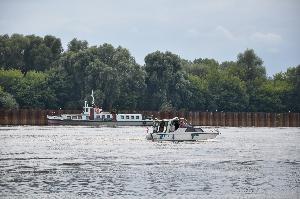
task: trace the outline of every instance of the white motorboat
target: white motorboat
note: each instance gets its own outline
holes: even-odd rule
[[[202,140],[213,139],[218,135],[220,134],[218,130],[216,129],[203,130],[202,128],[198,127],[199,128],[194,127],[191,125],[184,123],[177,117],[171,119],[157,120],[156,118],[153,122],[153,128],[152,132],[148,133],[146,137],[148,140],[157,141],[197,141]]]

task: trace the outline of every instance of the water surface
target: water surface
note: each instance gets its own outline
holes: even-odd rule
[[[100,128],[80,127],[56,127],[19,126],[15,127],[0,127],[0,198],[83,198],[180,198],[300,198],[300,128],[219,128],[221,134],[214,140],[200,142],[166,143],[157,143],[145,140],[145,127]]]

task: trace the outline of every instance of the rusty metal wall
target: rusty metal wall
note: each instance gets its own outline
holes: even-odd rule
[[[0,125],[47,125],[47,115],[52,115],[68,113],[81,113],[81,111],[75,110],[49,110],[29,109],[11,109],[13,110],[0,109]]]
[[[300,113],[263,113],[261,112],[257,113],[235,112],[179,112],[181,111],[173,112],[142,111],[141,113],[145,115],[151,116],[162,119],[163,118],[184,117],[191,123],[194,125],[207,126],[224,126],[247,127],[251,126],[260,127],[300,127]],[[57,115],[67,113],[71,114],[72,113],[77,114],[82,112],[79,110],[48,110],[26,109],[14,109],[12,110],[0,109],[0,125],[47,125],[47,120],[46,115]],[[130,110],[125,112],[130,113]],[[136,114],[139,111],[135,111]]]
[[[300,127],[300,113],[269,113],[259,112],[255,113],[245,112],[164,112],[146,111],[141,112],[145,115],[154,115],[152,116],[160,119],[165,118],[182,117],[186,118],[188,121],[194,125],[205,126],[223,126],[244,127],[252,127],[250,126],[259,127]]]

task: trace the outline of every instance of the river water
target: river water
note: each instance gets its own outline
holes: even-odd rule
[[[219,128],[221,134],[214,140],[198,142],[166,143],[156,143],[145,139],[146,127],[98,128],[85,127],[25,126],[16,127],[0,127],[0,198],[300,198],[300,128]]]

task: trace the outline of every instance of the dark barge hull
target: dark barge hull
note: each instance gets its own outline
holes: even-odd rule
[[[62,120],[52,119],[48,119],[48,125],[69,125],[88,126],[152,126],[154,122],[150,121],[106,121],[88,120]]]

